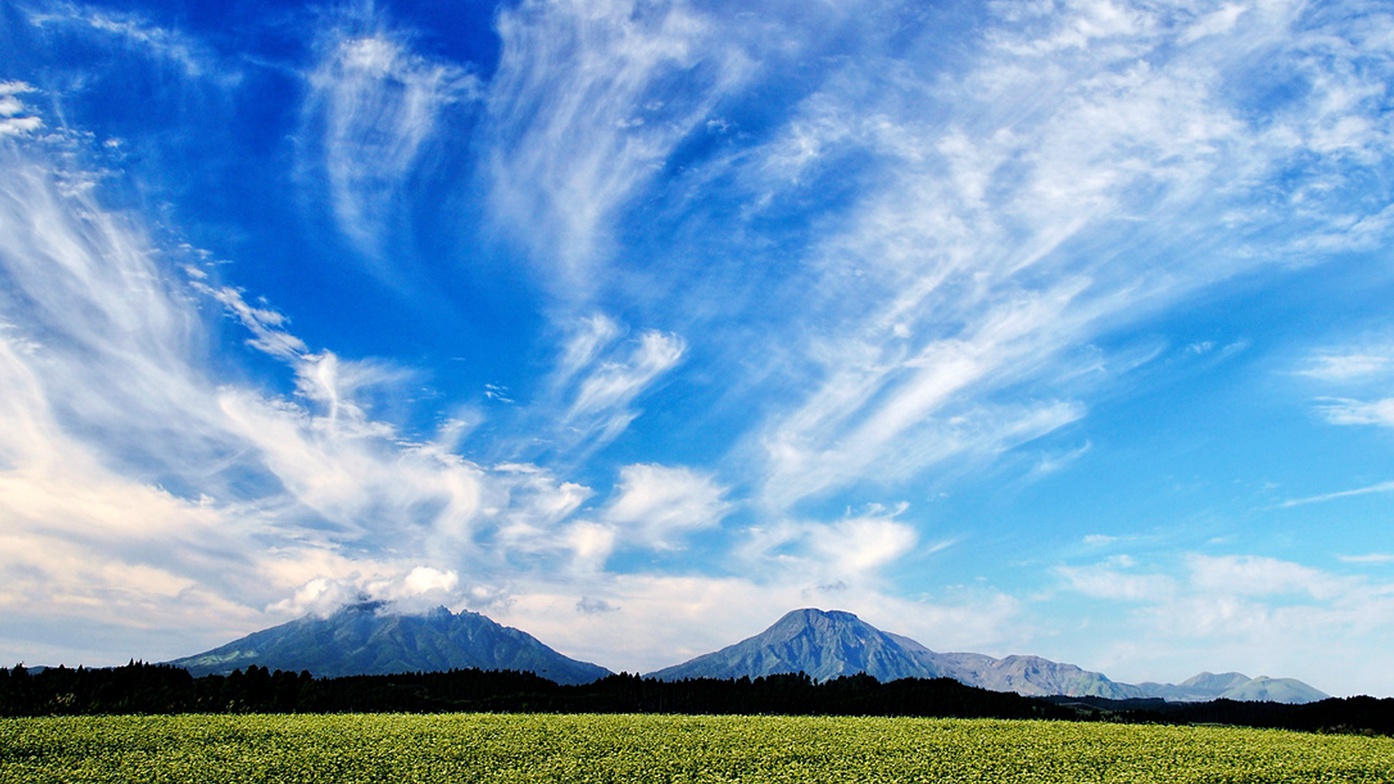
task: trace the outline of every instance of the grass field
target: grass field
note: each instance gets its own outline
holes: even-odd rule
[[[388,715],[375,714],[45,718],[0,720],[0,782],[569,782],[1164,782],[1168,784],[1237,782],[1394,782],[1394,739],[1321,735],[1215,727],[1181,727],[1014,721],[858,718],[535,715]]]

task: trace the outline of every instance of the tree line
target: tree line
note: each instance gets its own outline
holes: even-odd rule
[[[586,685],[560,685],[532,673],[462,669],[440,672],[317,678],[309,672],[271,671],[256,664],[229,674],[194,677],[181,667],[132,661],[125,666],[109,668],[48,668],[33,672],[21,666],[0,671],[0,716],[212,713],[474,712],[850,715],[1079,720],[1170,723],[1215,723],[1312,731],[1355,732],[1394,735],[1394,699],[1334,698],[1304,705],[1219,700],[1203,703],[1167,703],[1160,700],[1113,701],[1095,698],[1036,698],[972,687],[947,678],[899,680],[883,683],[864,673],[815,682],[804,673],[721,680],[706,678],[664,682],[621,672]]]

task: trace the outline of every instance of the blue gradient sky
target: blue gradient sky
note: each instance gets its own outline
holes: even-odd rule
[[[1332,693],[1394,694],[1394,268],[1387,249],[1394,230],[1394,16],[1385,2],[703,2],[150,3],[92,4],[0,0],[0,660],[94,665],[171,658],[367,594],[402,606],[472,608],[612,670],[649,671],[750,635],[798,605],[843,609],[940,650],[1035,653],[1131,680],[1179,681],[1203,669],[1298,677]]]

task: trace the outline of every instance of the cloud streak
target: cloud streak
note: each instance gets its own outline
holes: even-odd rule
[[[1289,508],[1333,501],[1379,493],[1394,492],[1394,481],[1379,483],[1365,487],[1289,500],[1280,504],[1278,508]]]
[[[47,7],[54,10],[43,12],[33,12],[28,15],[29,23],[40,28],[55,26],[90,29],[111,40],[123,42],[127,46],[157,60],[175,65],[190,79],[212,78],[232,85],[240,78],[236,71],[219,60],[210,48],[197,39],[179,30],[157,25],[135,13],[115,12],[93,6],[68,3],[47,3]]]
[[[411,50],[408,37],[388,30],[380,25],[369,25],[367,30],[335,29],[320,43],[320,61],[308,77],[310,92],[305,108],[306,145],[317,154],[313,166],[322,167],[335,220],[341,230],[365,255],[378,260],[396,216],[405,209],[401,196],[430,146],[446,129],[447,110],[453,105],[470,103],[479,97],[479,79],[466,69],[452,63],[433,61]]]
[[[616,440],[641,413],[633,404],[682,362],[688,348],[680,336],[655,330],[647,330],[632,338],[627,338],[625,329],[610,317],[598,314],[575,322],[563,344],[549,383],[549,397],[537,408],[542,415],[555,419],[555,445],[563,459],[577,460]]]
[[[598,273],[614,251],[614,222],[630,201],[652,182],[673,151],[689,135],[703,131],[715,104],[743,81],[748,64],[740,51],[728,45],[717,22],[682,3],[643,5],[625,1],[543,3],[530,0],[496,18],[504,52],[486,99],[491,139],[488,178],[491,208],[501,226],[527,248],[546,275],[554,297],[584,304],[598,287]]]

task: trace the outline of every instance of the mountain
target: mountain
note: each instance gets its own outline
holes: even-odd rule
[[[466,669],[527,671],[562,684],[590,683],[611,673],[602,667],[563,656],[522,631],[500,625],[485,616],[466,611],[455,614],[442,606],[422,616],[389,613],[382,602],[366,602],[346,606],[327,618],[308,616],[254,633],[214,649],[167,663],[189,670],[193,675],[224,674],[254,664],[272,669],[292,671],[307,670],[320,677]]]
[[[1030,695],[1062,694],[1123,699],[1140,696],[1135,687],[1115,683],[1100,674],[1030,656],[1012,656],[1000,660],[981,654],[961,653],[939,654],[910,638],[881,631],[848,612],[801,609],[786,614],[764,632],[720,650],[649,674],[658,679],[757,677],[771,674],[804,672],[817,681],[863,672],[885,682],[901,678],[949,677],[969,685]]]
[[[910,638],[881,631],[847,612],[800,609],[786,614],[764,632],[725,648],[649,674],[659,679],[758,677],[771,674],[804,672],[817,681],[863,672],[883,682],[908,677],[926,678],[949,677],[971,686],[1032,696],[1060,695],[1101,697],[1118,700],[1157,697],[1175,701],[1202,701],[1219,698],[1287,702],[1311,702],[1328,696],[1301,682],[1290,679],[1248,678],[1235,672],[1219,675],[1203,673],[1178,685],[1149,683],[1136,685],[1112,681],[1106,675],[1038,657],[1014,655],[999,659],[978,653],[938,653]]]
[[[691,678],[726,678],[804,672],[819,682],[839,676],[865,672],[883,682],[907,677],[937,677],[939,673],[931,671],[916,653],[908,650],[895,636],[884,633],[846,612],[803,609],[789,612],[762,633],[717,651],[697,657],[687,662],[650,673],[650,677],[662,680],[679,680]]]
[[[1264,676],[1253,678],[1234,672],[1218,674],[1203,672],[1178,684],[1143,683],[1139,686],[1149,692],[1149,696],[1159,696],[1170,701],[1193,702],[1227,699],[1238,701],[1264,701],[1296,704],[1319,701],[1330,696],[1301,681],[1288,678],[1271,678]]]

